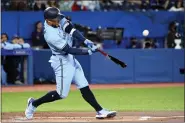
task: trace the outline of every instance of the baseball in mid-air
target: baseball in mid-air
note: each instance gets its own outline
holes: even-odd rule
[[[143,36],[148,36],[149,35],[149,31],[148,30],[144,30],[143,32]]]

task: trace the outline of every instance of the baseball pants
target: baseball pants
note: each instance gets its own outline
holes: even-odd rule
[[[53,69],[55,74],[56,80],[56,88],[57,92],[60,96],[61,98],[65,98],[67,97],[70,90],[71,83],[74,82],[78,89],[84,88],[85,87],[89,85],[88,82],[85,77],[84,74],[83,70],[79,62],[74,58],[67,59],[70,60],[66,62],[66,59],[64,59],[61,57],[56,56],[52,56],[56,60],[51,60],[51,66]]]

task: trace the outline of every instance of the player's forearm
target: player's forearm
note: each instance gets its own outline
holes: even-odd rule
[[[67,45],[63,48],[63,52],[64,51],[67,53],[75,55],[89,55],[89,53],[87,49],[82,49],[69,47],[69,45]]]
[[[78,55],[89,55],[89,54],[88,50],[84,49],[72,48],[71,47],[68,51],[69,54]]]

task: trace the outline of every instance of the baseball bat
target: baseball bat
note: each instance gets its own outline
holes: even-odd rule
[[[111,60],[118,65],[119,65],[123,68],[127,67],[126,63],[125,63],[114,57],[99,49],[96,50],[98,51],[103,55],[109,59]]]

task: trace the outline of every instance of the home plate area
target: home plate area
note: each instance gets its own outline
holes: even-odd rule
[[[93,112],[39,112],[35,113],[34,118],[30,120],[29,120],[24,117],[24,113],[2,113],[2,122],[122,122],[126,121],[131,122],[145,122],[149,121],[162,122],[160,121],[166,122],[170,122],[168,121],[175,122],[184,122],[184,113],[180,111],[174,112],[136,112],[132,111],[134,112],[118,112],[117,116],[113,118],[103,119],[96,119],[95,117],[95,113]]]

